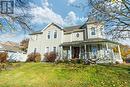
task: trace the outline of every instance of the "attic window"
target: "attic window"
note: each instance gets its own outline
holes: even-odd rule
[[[79,37],[79,33],[78,34],[77,32],[76,37]]]

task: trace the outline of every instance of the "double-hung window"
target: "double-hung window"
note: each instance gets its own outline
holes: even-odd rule
[[[54,31],[54,38],[57,38],[57,31]]]
[[[56,52],[56,47],[53,47],[53,52]]]
[[[96,30],[93,26],[91,29],[91,35],[96,35]]]
[[[50,34],[51,34],[49,30],[48,33],[47,38],[50,39]]]
[[[45,52],[48,53],[49,51],[49,47],[46,47],[46,48]]]

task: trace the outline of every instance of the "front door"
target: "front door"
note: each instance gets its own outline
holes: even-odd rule
[[[72,58],[79,58],[79,47],[74,47],[74,57]]]

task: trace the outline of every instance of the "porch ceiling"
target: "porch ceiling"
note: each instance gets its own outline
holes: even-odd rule
[[[98,38],[94,38],[92,39],[88,39],[84,41],[78,41],[66,42],[62,43],[61,46],[65,46],[74,45],[80,45],[89,44],[87,45],[92,44],[97,44],[108,43],[118,45],[122,45],[120,43],[112,41],[107,39]]]

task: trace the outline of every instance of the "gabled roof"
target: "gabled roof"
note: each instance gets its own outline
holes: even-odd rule
[[[64,32],[70,32],[71,31],[80,29],[81,25],[79,25],[75,26],[65,27],[63,28]]]
[[[1,45],[0,50],[1,51],[7,51],[20,52],[19,46],[18,43],[8,41],[6,42],[0,43],[0,47]]]
[[[42,34],[44,30],[46,30],[49,26],[53,25],[62,30],[65,32],[71,32],[72,31],[85,29],[87,24],[91,24],[98,23],[97,21],[89,20],[87,21],[82,25],[79,25],[67,27],[62,28],[62,27],[54,23],[52,23],[48,24],[45,28],[40,31],[32,32],[34,33],[28,34],[31,35]]]
[[[43,29],[39,31],[34,32],[28,35],[31,35],[42,34],[44,30],[46,30],[49,26],[53,25],[62,30],[62,27],[54,23],[51,23],[49,24]]]
[[[49,26],[53,25],[62,30],[63,28],[60,26],[52,22],[53,23],[48,24],[42,31],[46,30]]]
[[[3,45],[2,44],[2,48],[0,48],[0,51],[9,51],[20,52],[20,48],[16,46]]]

